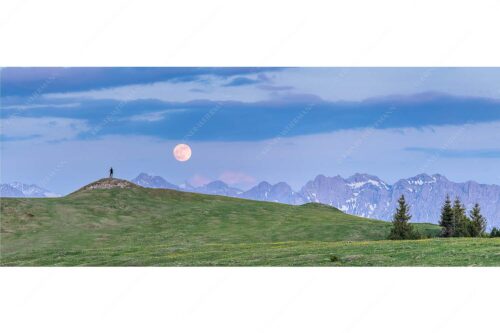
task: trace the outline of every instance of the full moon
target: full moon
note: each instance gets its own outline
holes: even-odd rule
[[[177,144],[173,150],[173,155],[175,159],[179,161],[184,162],[190,159],[192,152],[190,146],[186,144]]]

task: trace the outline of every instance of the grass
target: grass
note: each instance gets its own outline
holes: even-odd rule
[[[390,229],[390,223],[347,215],[334,208],[317,204],[295,206],[165,190],[137,188],[116,189],[80,191],[64,198],[30,199],[1,199],[1,215],[0,264],[4,266],[74,266],[78,265],[105,266],[295,266],[465,266],[471,265],[494,266],[500,264],[500,239],[428,239],[416,241],[385,241]],[[415,224],[421,233],[431,236],[437,235],[439,227],[429,224]]]

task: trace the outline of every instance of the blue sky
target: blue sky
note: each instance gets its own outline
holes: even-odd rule
[[[0,135],[2,143],[2,182],[19,181],[38,184],[60,193],[66,193],[104,175],[111,164],[120,178],[131,178],[143,171],[160,175],[177,184],[187,181],[198,185],[219,178],[235,186],[246,188],[263,179],[271,182],[286,181],[296,189],[318,174],[348,176],[356,172],[374,174],[389,182],[421,173],[440,173],[455,181],[474,180],[485,183],[500,184],[500,68],[206,68],[4,68],[1,72],[2,129]],[[176,162],[171,155],[172,148],[182,141],[193,147],[193,158],[185,163]]]

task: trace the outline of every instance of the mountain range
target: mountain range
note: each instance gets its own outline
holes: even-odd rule
[[[313,180],[307,182],[299,191],[294,191],[286,182],[280,182],[273,185],[264,181],[245,191],[230,186],[219,180],[197,187],[187,184],[174,188],[185,191],[226,196],[296,205],[312,202],[325,204],[336,207],[348,214],[390,221],[392,217],[399,197],[403,194],[411,208],[412,221],[438,223],[442,204],[448,194],[452,200],[457,196],[469,210],[476,202],[480,204],[483,215],[487,218],[489,227],[500,226],[500,186],[482,184],[472,181],[459,183],[448,180],[445,176],[438,174],[431,175],[421,174],[410,178],[402,179],[393,184],[389,184],[377,177],[371,175],[357,173],[350,177],[346,178],[339,176],[330,177],[318,174]],[[161,177],[142,173],[131,181],[145,187],[159,187],[160,183],[170,184]],[[149,184],[148,179],[156,179]]]
[[[445,176],[438,174],[431,175],[421,174],[414,177],[399,180],[393,184],[389,184],[375,176],[357,173],[347,179],[337,175],[332,177],[320,175],[309,181],[298,191],[294,191],[291,186],[284,182],[273,184],[263,181],[246,191],[230,186],[223,181],[217,180],[201,186],[196,186],[186,183],[179,186],[169,182],[160,176],[153,176],[143,172],[130,181],[143,187],[171,189],[182,191],[233,197],[262,201],[267,201],[295,205],[313,202],[320,203],[336,207],[346,213],[358,216],[390,221],[394,212],[399,197],[403,194],[411,208],[412,221],[438,223],[442,204],[448,194],[452,200],[457,196],[469,210],[476,202],[480,204],[483,215],[487,218],[489,228],[495,226],[500,228],[500,186],[482,184],[472,181],[460,183],[448,180]],[[35,185],[28,185],[17,182],[0,185],[0,197],[54,197],[58,195]]]
[[[0,184],[0,197],[59,197],[60,195],[45,189],[33,184],[29,185],[18,182],[13,182],[6,184]]]

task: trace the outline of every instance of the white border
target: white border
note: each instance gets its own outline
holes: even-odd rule
[[[498,41],[500,2],[448,0],[311,1],[179,1],[174,4],[160,1],[5,1],[0,2],[0,66],[496,66],[500,65],[500,45]],[[500,272],[499,268],[384,268],[135,268],[0,268],[0,330],[7,332],[83,332],[96,331],[251,332],[271,331],[352,332],[451,332],[490,331],[497,326]]]
[[[337,268],[74,268],[3,269],[0,276],[1,300],[0,311],[1,317],[0,326],[4,332],[166,332],[331,332],[337,330],[341,332],[487,332],[489,327],[495,327],[498,316],[498,285],[500,270],[484,268]]]
[[[500,2],[493,0],[428,0],[410,1],[406,0],[298,1],[274,1],[265,0],[243,1],[225,0],[143,1],[109,0],[65,1],[3,0],[0,4],[1,57],[0,65],[5,66],[425,66],[494,66],[500,63],[500,47],[498,41]]]

